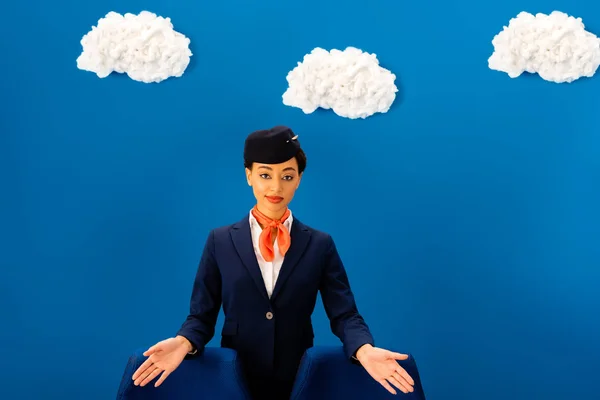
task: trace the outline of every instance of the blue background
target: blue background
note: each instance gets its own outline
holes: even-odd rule
[[[1,278],[0,283],[0,399],[113,399],[129,353],[174,334],[186,316],[192,281],[208,230],[239,220],[255,200],[244,179],[241,153],[245,136],[256,129],[287,123],[298,133],[309,158],[308,170],[291,208],[302,221],[333,234],[348,270],[360,309],[373,330],[378,345],[415,354],[429,399],[596,399],[600,352],[600,246],[600,125],[598,121],[600,81],[597,77],[559,85],[529,74],[514,80],[487,67],[493,36],[521,11],[550,13],[554,8],[582,18],[588,30],[600,34],[600,2],[589,0],[415,2],[399,1],[238,1],[202,2],[113,0],[3,3],[0,79]],[[382,65],[398,75],[399,96],[390,112],[364,120],[348,120],[322,110],[310,115],[282,104],[286,75],[313,47],[340,48],[355,46],[378,55]],[[149,85],[115,74],[103,79],[76,68],[81,37],[109,11],[137,13],[145,9],[172,18],[176,30],[191,38],[192,63],[182,78]],[[336,344],[320,302],[315,315],[316,344]]]

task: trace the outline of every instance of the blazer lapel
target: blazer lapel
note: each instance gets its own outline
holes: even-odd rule
[[[256,256],[253,245],[249,221],[247,217],[238,223],[233,225],[231,232],[231,237],[239,256],[252,277],[258,289],[267,301],[269,299],[264,282]]]
[[[290,234],[291,236],[291,246],[286,254],[270,300],[273,301],[291,274],[294,268],[298,263],[308,244],[311,235],[309,230],[301,222],[294,218]]]

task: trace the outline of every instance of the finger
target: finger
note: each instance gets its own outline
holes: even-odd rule
[[[409,356],[406,354],[399,353],[390,351],[388,354],[389,357],[398,360],[404,360],[408,359]]]
[[[146,377],[141,383],[140,386],[144,386],[150,382],[158,376],[162,371],[160,368],[156,368],[153,372]]]
[[[390,377],[386,379],[393,385],[404,393],[408,393],[408,388],[407,388],[393,376]]]
[[[384,388],[388,390],[391,394],[396,395],[397,393],[392,387],[385,379],[381,379],[379,382]]]
[[[157,387],[161,385],[164,381],[170,374],[173,371],[167,370],[165,370],[161,376],[155,384],[155,387]]]
[[[154,364],[153,366],[147,369],[142,373],[134,383],[134,385],[138,386],[144,380],[157,368]]]
[[[152,346],[142,354],[145,356],[149,356],[160,350],[161,350],[161,343],[158,343]]]
[[[414,385],[414,380],[408,373],[405,369],[400,366],[399,365],[396,369],[396,373],[397,371],[410,385]]]
[[[413,392],[414,390],[413,385],[412,385],[403,377],[397,372],[394,372],[393,377],[404,387],[410,392]]]
[[[132,377],[132,380],[136,380],[142,373],[146,371],[146,369],[152,365],[153,364],[153,360],[150,358],[149,358],[145,360],[135,372]]]

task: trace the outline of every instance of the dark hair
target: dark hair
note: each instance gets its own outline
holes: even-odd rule
[[[307,163],[307,159],[306,155],[302,149],[300,148],[294,157],[297,161],[299,170],[299,174],[303,173],[306,167]],[[245,168],[252,169],[253,162],[246,159],[245,158],[244,163]]]

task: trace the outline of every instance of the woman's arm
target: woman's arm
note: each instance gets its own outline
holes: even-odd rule
[[[177,335],[186,339],[191,343],[191,353],[195,354],[202,351],[205,345],[211,340],[214,335],[216,322],[221,305],[221,276],[215,258],[214,248],[215,249],[214,231],[211,231],[207,239],[197,271],[193,287],[190,304],[190,311],[188,316],[182,326],[177,333]]]
[[[175,338],[166,339],[149,348],[144,354],[147,358],[132,376],[135,385],[144,386],[160,375],[160,378],[156,381],[155,386],[160,386],[164,381],[180,364],[190,354],[195,354],[202,351],[204,347],[211,339],[214,334],[215,325],[221,303],[221,279],[214,253],[214,233],[211,232],[205,245],[194,283],[190,306],[190,312]]]
[[[362,316],[359,314],[344,266],[335,246],[333,239],[329,236],[329,244],[325,257],[320,286],[320,290],[325,310],[330,321],[332,332],[342,341],[346,355],[349,359],[353,359],[358,349],[366,344],[374,345],[374,341],[370,331]]]
[[[357,309],[345,270],[334,243],[330,237],[330,244],[328,249],[320,288],[326,312],[330,320],[333,333],[342,340],[346,356],[356,363],[361,364],[374,380],[378,382],[392,394],[397,394],[391,385],[406,393],[414,391],[414,381],[404,369],[400,366],[396,360],[403,360],[409,357],[405,354],[396,353],[385,349],[374,347],[374,342],[368,327]]]

